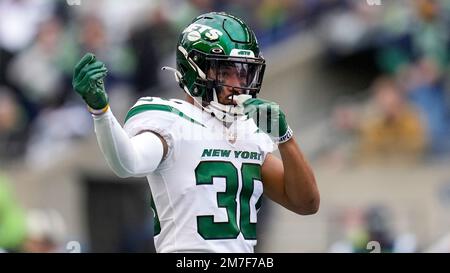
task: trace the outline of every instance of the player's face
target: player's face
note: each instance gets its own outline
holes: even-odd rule
[[[236,105],[236,102],[232,100],[232,96],[241,94],[244,89],[238,87],[244,87],[247,79],[246,74],[243,70],[240,64],[232,65],[222,66],[214,70],[210,69],[208,72],[208,77],[215,79],[221,84],[221,88],[217,93],[219,103],[227,105]]]

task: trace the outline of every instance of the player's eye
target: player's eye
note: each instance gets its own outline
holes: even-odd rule
[[[230,75],[229,71],[225,70],[226,71],[221,71],[220,74],[221,78],[226,78],[230,76]]]
[[[239,72],[239,77],[241,80],[245,80],[247,79],[247,75],[248,75],[246,70],[245,69],[241,69]]]

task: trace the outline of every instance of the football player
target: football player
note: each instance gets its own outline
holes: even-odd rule
[[[146,97],[139,99],[126,115],[124,127],[120,125],[109,107],[103,81],[107,73],[105,65],[92,54],[86,54],[76,66],[74,71],[73,86],[86,102],[94,120],[95,130],[99,145],[109,166],[120,177],[147,177],[151,189],[155,228],[155,245],[158,252],[253,252],[256,244],[256,225],[263,192],[271,199],[293,212],[303,215],[315,214],[319,207],[319,193],[312,170],[305,159],[282,112],[276,103],[257,98],[263,80],[265,64],[253,31],[240,19],[225,13],[210,12],[197,17],[180,35],[176,50],[176,68],[162,68],[174,72],[177,81],[186,94],[186,100]],[[282,160],[272,154],[274,145],[278,145]]]

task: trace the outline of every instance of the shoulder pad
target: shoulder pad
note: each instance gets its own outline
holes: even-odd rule
[[[191,117],[185,114],[186,110],[194,106],[186,102],[181,100],[175,99],[167,99],[156,97],[143,97],[138,100],[135,104],[128,112],[125,119],[125,123],[131,118],[139,114],[144,112],[155,111],[160,111],[168,113],[174,114],[191,122],[200,125],[204,127],[205,126]]]

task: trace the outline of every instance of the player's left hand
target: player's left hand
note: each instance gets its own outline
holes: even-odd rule
[[[258,98],[252,98],[243,102],[244,109],[244,113],[249,117],[254,119],[259,129],[266,133],[277,143],[283,143],[289,140],[293,135],[292,131],[287,122],[285,113],[281,110],[279,105],[277,103],[265,100]]]

